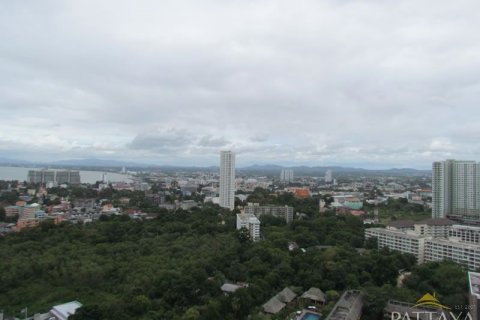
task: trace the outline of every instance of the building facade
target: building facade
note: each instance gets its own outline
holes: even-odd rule
[[[378,243],[378,248],[387,247],[392,250],[415,255],[418,263],[448,260],[454,261],[469,270],[477,270],[480,266],[480,245],[479,243],[480,227],[457,225],[453,225],[444,219],[429,219],[425,221],[414,224],[414,230],[408,229],[396,229],[395,227],[366,229],[365,234],[366,239],[376,238]]]
[[[446,160],[442,161],[434,162],[432,166],[432,218],[443,218],[447,217],[454,220],[462,222],[480,224],[480,164],[473,161]]]
[[[245,214],[251,214],[259,217],[262,215],[272,215],[279,218],[285,219],[286,222],[289,223],[293,221],[293,213],[294,207],[285,206],[261,206],[257,203],[249,203],[244,207]]]
[[[325,173],[325,175],[324,179],[325,183],[329,183],[333,182],[333,179],[332,170],[327,170]]]
[[[243,228],[248,230],[250,237],[251,241],[258,241],[260,238],[260,222],[256,216],[252,214],[237,214],[236,225],[236,229],[239,230]]]
[[[387,247],[391,250],[393,250],[414,255],[417,259],[417,263],[424,263],[424,258],[425,238],[411,231],[404,232],[406,231],[395,230],[383,228],[370,228],[365,230],[365,236],[367,239],[372,238],[376,238],[378,243],[378,249],[382,248]]]
[[[234,209],[235,191],[235,153],[228,151],[221,151],[220,158],[220,171],[219,192],[219,196],[220,206],[232,210]]]
[[[282,169],[281,172],[280,177],[280,181],[283,182],[292,182],[293,180],[293,170],[291,169]]]
[[[51,183],[62,184],[80,184],[81,182],[80,175],[79,171],[71,170],[29,170],[27,180],[31,183],[38,183],[47,184]]]

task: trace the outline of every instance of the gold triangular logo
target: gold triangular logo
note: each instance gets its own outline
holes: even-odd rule
[[[419,299],[414,307],[424,306],[428,306],[438,308],[450,310],[450,308],[441,304],[439,300],[436,298],[435,293],[432,295],[429,293],[427,293]]]

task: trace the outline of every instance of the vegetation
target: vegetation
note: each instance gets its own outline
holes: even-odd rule
[[[417,221],[430,218],[431,216],[431,209],[427,209],[422,205],[414,203],[409,203],[407,199],[403,198],[397,199],[389,198],[387,202],[379,204],[377,208],[379,211],[379,217],[381,223],[385,224],[392,220],[412,220]],[[375,207],[366,203],[364,209],[368,211],[373,211]]]
[[[103,217],[99,221],[85,225],[64,223],[57,225],[45,223],[36,228],[9,235],[0,239],[0,305],[8,314],[18,314],[26,305],[31,312],[45,312],[53,305],[76,299],[85,305],[71,319],[248,319],[284,319],[285,313],[276,317],[259,315],[261,305],[286,286],[297,287],[300,292],[313,286],[322,289],[331,299],[322,312],[327,313],[341,292],[347,289],[362,288],[366,293],[364,313],[366,319],[381,319],[383,308],[388,298],[414,301],[427,292],[437,291],[443,303],[451,305],[465,305],[466,273],[453,263],[435,263],[415,266],[415,257],[383,249],[378,252],[371,243],[363,243],[363,223],[354,216],[336,216],[332,213],[318,214],[318,199],[297,199],[286,194],[275,198],[262,190],[251,195],[249,201],[294,205],[296,210],[305,213],[305,217],[288,225],[281,219],[262,215],[262,241],[252,244],[244,234],[235,230],[235,215],[214,205],[174,213],[162,212],[156,219],[143,221],[130,220],[127,216]],[[248,287],[226,296],[219,288],[227,281],[249,283]],[[399,269],[412,269],[412,275],[401,289],[396,286]],[[288,242],[295,242],[300,248],[288,251]],[[135,193],[130,193],[130,199],[135,201]],[[114,200],[123,194],[115,192]]]

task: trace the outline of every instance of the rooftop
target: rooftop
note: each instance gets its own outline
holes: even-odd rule
[[[470,294],[476,296],[477,299],[480,299],[480,273],[470,272],[468,272],[469,284],[470,290]]]
[[[359,320],[361,316],[363,304],[362,295],[360,291],[356,290],[350,290],[345,292],[327,317],[326,320]]]
[[[389,227],[399,228],[400,229],[405,228],[409,228],[414,227],[415,222],[412,220],[393,220],[395,221],[391,221],[386,225]]]
[[[286,305],[286,304],[280,301],[277,296],[274,296],[262,306],[265,313],[276,314],[282,310]]]
[[[312,301],[322,302],[322,303],[326,301],[326,296],[324,292],[318,288],[312,287],[308,290],[309,291],[304,292],[301,297],[307,299],[314,300]]]
[[[416,223],[414,224],[425,224],[431,226],[450,226],[455,224],[452,220],[445,218],[429,218],[431,219],[426,219]]]

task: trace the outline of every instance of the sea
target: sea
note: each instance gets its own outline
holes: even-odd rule
[[[97,181],[101,181],[103,174],[106,174],[106,180],[110,182],[131,182],[133,181],[130,175],[126,174],[114,173],[110,172],[98,171],[88,171],[80,170],[80,175],[81,183],[88,183],[92,184]],[[30,170],[38,170],[41,168],[15,167],[8,167],[0,166],[0,180],[11,180],[26,181],[27,179],[29,169]],[[61,170],[63,169],[48,168],[54,170]]]

